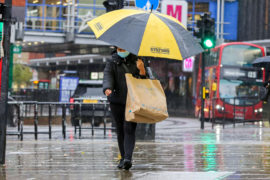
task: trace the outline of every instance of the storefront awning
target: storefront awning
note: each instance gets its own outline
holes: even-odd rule
[[[57,57],[47,58],[35,59],[31,59],[29,65],[32,67],[43,67],[58,66],[69,65],[84,64],[99,63],[97,64],[104,63],[108,60],[106,59],[111,59],[111,56],[97,55],[90,54],[88,55],[79,55],[71,56]]]

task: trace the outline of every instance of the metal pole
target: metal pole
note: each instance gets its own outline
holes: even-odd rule
[[[6,10],[4,16],[4,40],[3,44],[4,52],[4,57],[2,63],[2,74],[1,88],[0,105],[0,129],[1,133],[0,138],[0,164],[5,164],[6,144],[6,130],[7,116],[7,112],[8,88],[8,83],[9,69],[10,49],[10,24],[12,5],[12,0],[5,0]]]
[[[71,7],[70,3],[71,2],[67,1],[68,2],[67,11],[67,21],[66,32],[70,32],[70,28],[71,26],[70,21]]]
[[[205,53],[207,52],[203,52],[202,55],[201,70],[202,68],[201,74],[202,72],[201,77],[202,77],[201,80],[202,80],[201,85],[201,117],[200,122],[201,120],[201,129],[204,129],[204,108],[205,92]]]
[[[104,116],[103,120],[104,126],[104,139],[106,136],[106,123],[107,123],[106,119],[107,105],[105,102],[104,107]]]
[[[74,33],[75,19],[75,0],[72,0],[71,12],[71,16],[70,20],[71,28],[70,27],[71,31],[70,31],[73,35]]]
[[[51,132],[52,126],[51,128],[52,116],[52,107],[51,106],[53,105],[49,104],[49,139],[51,139],[52,135],[52,130]]]
[[[24,121],[22,116],[20,116],[22,114],[23,116],[23,113],[19,113],[20,118],[20,140],[23,141],[23,127]],[[21,102],[19,105],[20,112],[21,112],[23,104],[22,106]]]
[[[217,22],[216,26],[217,24],[216,38],[217,39],[221,38],[220,37],[220,0],[217,0],[217,17],[216,24]]]
[[[16,106],[18,105],[13,106],[16,107],[17,111],[17,117],[18,123],[17,124],[18,128],[17,126],[18,134],[18,138],[20,138],[20,132],[21,124],[21,120],[20,113],[21,113],[20,109],[20,105]]]
[[[62,105],[62,134],[64,139],[66,139],[66,105]]]
[[[93,107],[92,112],[92,137],[94,134],[94,118],[95,108],[95,104],[93,104],[92,107]]]
[[[81,128],[82,124],[82,120],[81,109],[82,104],[80,102],[79,107],[79,138],[81,138],[81,130],[82,126]],[[75,128],[76,130],[76,125]]]
[[[38,106],[36,103],[34,106],[34,128],[35,140],[37,140],[38,136]]]
[[[236,103],[235,105],[236,101],[236,97],[234,97],[234,109],[233,122],[233,126],[235,129],[236,117],[235,119],[236,109]]]
[[[193,0],[192,4],[193,2],[192,7],[192,30],[194,30],[195,25],[194,21],[195,23],[195,0]]]
[[[221,0],[221,39],[223,43],[224,40],[224,0]]]

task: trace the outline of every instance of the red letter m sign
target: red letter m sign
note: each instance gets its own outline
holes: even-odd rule
[[[181,22],[182,18],[181,13],[182,15],[182,6],[180,5],[172,6],[174,5],[167,5],[167,15],[171,16],[177,19]],[[175,10],[174,8],[175,6]]]

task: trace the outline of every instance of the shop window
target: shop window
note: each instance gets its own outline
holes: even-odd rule
[[[52,17],[56,18],[59,17],[60,7],[48,6],[47,5],[45,13],[45,17]]]
[[[66,6],[69,0],[62,0],[62,5],[65,6]]]
[[[103,72],[99,72],[98,75],[99,80],[102,80],[104,77],[104,73]]]
[[[95,16],[99,16],[105,13],[106,12],[104,8],[104,10],[102,9],[103,10],[99,9],[97,10],[95,10]]]
[[[99,5],[103,5],[104,0],[96,0],[96,4]]]
[[[94,0],[78,0],[78,3],[81,4],[94,4]],[[95,0],[97,1],[99,0]],[[103,1],[104,1],[105,0],[103,0]]]
[[[30,4],[42,4],[43,0],[28,0],[27,3]]]
[[[27,16],[30,17],[42,17],[43,10],[42,12],[42,6],[28,6],[27,9]]]
[[[45,3],[45,4],[50,5],[61,5],[61,0],[46,0]]]
[[[46,20],[45,24],[46,28],[45,26],[46,30],[59,30],[59,21],[57,20]]]
[[[42,24],[41,20],[37,19],[35,21],[34,19],[34,24],[35,24],[34,28],[37,29],[42,29]]]
[[[37,29],[42,29],[42,23],[40,19],[38,18],[30,18],[26,20],[26,28],[29,29],[34,29],[32,30]]]
[[[33,26],[33,22],[29,19],[30,20],[26,21],[26,28],[29,29],[33,29],[32,24]]]
[[[73,25],[77,26],[81,25],[81,20],[78,16],[90,15],[89,14],[90,11],[93,17],[101,15],[105,13],[105,9],[103,5],[103,0],[26,0],[26,15],[25,19],[26,29],[36,30],[34,29],[53,31],[64,31],[66,21],[68,12],[68,7],[74,2],[76,6],[75,11],[76,18],[75,19],[76,24]],[[92,32],[89,27],[82,32],[87,33]]]
[[[86,15],[90,10],[93,15],[93,12],[94,14],[93,9],[79,8],[78,10],[78,14],[79,16]]]
[[[207,1],[206,3],[202,2],[203,3],[195,3],[195,12],[208,12],[209,10],[209,4]],[[190,2],[188,4],[188,11],[191,12],[193,11],[193,4],[194,3]]]

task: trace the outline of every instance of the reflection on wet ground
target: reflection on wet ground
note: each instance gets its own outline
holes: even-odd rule
[[[39,140],[35,141],[33,135],[26,135],[23,142],[17,140],[16,137],[8,137],[7,145],[6,166],[0,168],[0,179],[55,179],[59,180],[74,179],[121,179],[125,180],[138,179],[153,179],[157,180],[186,179],[203,179],[207,180],[216,179],[234,180],[243,179],[270,179],[270,129],[268,123],[248,124],[244,125],[240,124],[234,128],[230,125],[223,128],[218,126],[213,129],[207,123],[205,130],[200,130],[200,122],[194,119],[172,118],[156,125],[156,139],[153,141],[138,141],[136,144],[133,161],[134,166],[128,171],[118,170],[116,167],[117,163],[118,151],[115,134],[109,131],[105,139],[103,136],[103,131],[97,131],[93,138],[90,131],[83,131],[83,139],[78,139],[74,134],[72,127],[68,128],[68,139],[63,140],[61,134],[61,127],[53,126],[53,139],[48,141],[48,135],[39,135]],[[40,126],[40,130],[48,128]],[[31,129],[34,127],[25,127]]]

